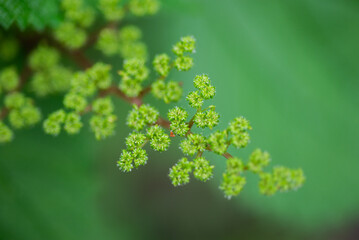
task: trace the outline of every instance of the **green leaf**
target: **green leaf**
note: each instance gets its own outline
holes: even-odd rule
[[[1,26],[7,29],[13,24],[17,25],[22,31],[27,27],[31,26],[37,30],[41,30],[48,26],[54,26],[58,24],[61,20],[60,9],[60,2],[57,0],[0,0],[0,22]]]

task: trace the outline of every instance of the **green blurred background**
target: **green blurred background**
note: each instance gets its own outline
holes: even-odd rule
[[[213,101],[221,115],[221,129],[237,115],[243,115],[252,122],[252,141],[247,150],[229,149],[232,154],[245,158],[256,146],[269,151],[274,164],[282,164],[293,168],[302,167],[307,177],[306,183],[300,190],[268,197],[259,195],[256,176],[248,176],[248,183],[239,197],[227,201],[218,187],[225,164],[224,159],[213,154],[206,155],[215,166],[215,178],[204,184],[193,181],[188,185],[180,188],[172,187],[167,176],[168,170],[181,156],[174,143],[170,151],[162,154],[151,152],[149,163],[131,174],[123,174],[115,167],[129,129],[123,124],[129,107],[118,99],[117,112],[119,119],[116,136],[102,142],[96,142],[87,127],[77,137],[61,136],[54,138],[43,134],[40,126],[30,130],[18,132],[14,142],[0,147],[0,239],[265,239],[359,239],[359,126],[358,94],[359,86],[359,1],[261,0],[163,0],[160,13],[154,16],[128,21],[141,26],[151,56],[161,52],[167,52],[180,37],[189,34],[195,36],[198,42],[195,57],[195,66],[190,72],[170,75],[174,80],[184,81],[184,92],[190,91],[194,74],[208,73],[217,89],[217,95]],[[50,100],[39,100],[46,114],[61,105],[61,96]],[[117,58],[105,60],[118,68],[122,65]],[[167,107],[149,97],[148,101],[161,107],[163,114]],[[87,53],[96,60],[99,56],[91,52]]]

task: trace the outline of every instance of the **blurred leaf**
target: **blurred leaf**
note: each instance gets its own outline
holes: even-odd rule
[[[22,30],[29,26],[31,26],[37,30],[41,30],[48,26],[54,26],[60,21],[61,17],[59,13],[60,4],[59,0],[0,0],[0,24],[6,29],[10,27],[14,23]]]

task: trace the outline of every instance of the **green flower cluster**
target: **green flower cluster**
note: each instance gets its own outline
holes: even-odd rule
[[[31,88],[35,93],[38,96],[42,97],[50,94],[67,91],[69,88],[72,75],[72,72],[68,69],[59,64],[60,56],[59,52],[55,49],[45,45],[40,45],[29,55],[29,65],[31,69],[35,72],[32,79],[31,84]]]
[[[137,58],[142,59],[146,59],[147,53],[147,49],[145,44],[141,41],[142,35],[141,31],[137,26],[129,25],[124,27],[119,30],[111,28],[106,28],[101,31],[98,38],[97,43],[97,48],[104,54],[108,56],[113,56],[119,54],[122,58],[126,59]]]
[[[19,77],[17,73],[16,69],[14,66],[10,66],[3,69],[0,73],[0,95],[4,89],[4,91],[11,91],[15,90],[18,86],[19,82]]]
[[[193,172],[193,176],[197,179],[204,182],[208,181],[213,175],[213,170],[214,166],[210,164],[208,160],[207,160],[203,157],[200,157],[196,158],[192,161],[188,161],[188,159],[187,158],[183,158],[176,163],[172,168],[170,168],[169,176],[173,185],[176,186],[184,185],[188,183],[189,183],[190,177],[190,173]]]
[[[154,15],[158,10],[160,5],[158,0],[130,0],[129,4],[129,8],[130,12],[136,16]]]
[[[64,130],[69,134],[75,134],[79,132],[83,125],[81,121],[81,118],[79,114],[75,112],[71,112],[67,113],[64,110],[60,109],[50,114],[46,120],[44,121],[43,126],[45,132],[50,135],[57,136],[61,131],[62,127],[64,127]]]
[[[139,108],[137,105],[133,105],[133,109],[129,112],[127,119],[127,125],[137,131],[141,131],[146,125],[151,125],[155,124],[159,117],[159,113],[157,109],[154,108],[147,104],[148,105],[141,105]]]
[[[154,82],[151,87],[152,93],[156,98],[161,99],[167,104],[171,102],[177,102],[182,96],[182,88],[179,83],[174,81],[170,81],[166,83],[164,80],[160,79]]]
[[[33,100],[27,97],[22,93],[17,91],[20,82],[19,77],[14,67],[7,67],[0,72],[0,94],[4,93],[4,108],[0,110],[0,112],[6,112],[8,113],[7,117],[8,121],[12,127],[16,129],[20,129],[26,127],[32,126],[40,121],[41,117],[41,113],[39,109],[34,104]],[[9,126],[7,126],[0,118],[0,143],[5,142],[10,142],[13,138],[13,132]]]
[[[187,111],[186,111],[182,108],[176,106],[175,108],[170,109],[167,116],[171,123],[170,125],[170,129],[176,134],[180,136],[184,136],[188,133],[189,129],[188,123],[186,123],[186,122],[188,115]]]
[[[132,97],[136,97],[140,93],[143,88],[141,84],[148,78],[149,73],[149,69],[145,66],[145,62],[143,59],[133,58],[134,59],[125,60],[123,68],[123,70],[119,71],[119,75],[121,76],[121,81],[119,85],[119,87],[127,96]]]
[[[137,105],[133,105],[133,109],[129,113],[127,119],[127,123],[130,128],[136,129],[126,139],[126,143],[127,149],[123,150],[117,165],[122,171],[127,172],[131,171],[135,167],[146,164],[148,158],[146,151],[142,149],[147,142],[149,142],[152,149],[162,152],[167,150],[170,144],[170,140],[168,134],[166,134],[163,128],[156,124],[159,117],[159,112],[154,108],[149,105],[141,105],[139,108]],[[150,126],[146,130],[146,134],[139,132],[144,129],[146,125]]]
[[[167,150],[170,144],[170,140],[168,135],[165,133],[163,127],[162,129],[159,125],[155,125],[150,127],[147,129],[147,136],[150,140],[150,144],[152,148],[156,151],[162,152]]]
[[[14,128],[18,129],[26,127],[31,126],[39,122],[41,118],[41,113],[38,108],[34,106],[32,99],[25,97],[22,93],[18,92],[11,92],[5,96],[5,100],[4,101],[5,105],[9,111],[8,119],[10,123]]]
[[[237,196],[240,193],[246,182],[246,179],[240,175],[244,170],[244,165],[241,159],[235,157],[233,158],[229,158],[227,161],[227,167],[225,173],[223,173],[223,180],[220,186],[220,189],[224,192],[225,196],[229,199],[233,196]]]
[[[172,63],[169,56],[165,53],[156,55],[152,63],[155,71],[159,76],[159,77],[156,81],[152,83],[151,90],[154,97],[161,99],[166,103],[175,102],[179,100],[182,96],[182,88],[178,82],[173,81],[165,82],[165,80],[169,74],[170,70],[175,67],[180,71],[187,71],[192,67],[193,63],[193,59],[188,56],[184,56],[184,53],[193,53],[195,50],[195,41],[193,37],[188,36],[182,38],[173,48],[173,52],[178,56]]]
[[[215,87],[210,84],[210,80],[208,76],[209,75],[203,74],[201,75],[197,75],[193,81],[194,85],[198,90],[190,92],[187,96],[187,101],[189,102],[190,106],[199,110],[200,110],[203,104],[204,100],[207,100],[213,98],[215,94]],[[213,109],[213,108],[214,107],[210,108]]]
[[[99,0],[99,8],[100,10],[103,14],[106,20],[111,21],[118,21],[122,19],[125,15],[125,11],[123,6],[120,6],[121,0]]]
[[[177,57],[174,61],[174,66],[180,71],[187,71],[192,68],[193,64],[193,58],[183,55],[186,53],[194,53],[195,51],[195,41],[194,37],[190,36],[185,36],[187,37],[182,37],[180,41],[173,46],[173,51]]]
[[[305,181],[304,173],[303,173],[302,169],[291,169],[281,166],[277,167],[274,167],[271,173],[261,173],[260,176],[259,188],[261,193],[267,195],[272,195],[279,191],[283,192],[291,190],[295,190],[302,186]]]
[[[115,126],[115,122],[117,118],[113,113],[114,109],[114,105],[110,97],[107,97],[103,98],[99,98],[93,101],[92,105],[92,109],[94,113],[95,114],[91,117],[90,122],[91,129],[95,134],[96,139],[99,140],[104,139],[114,134]]]
[[[180,148],[185,155],[189,155],[193,156],[194,154],[204,152],[206,149],[207,145],[207,141],[205,137],[200,134],[189,134],[186,139],[182,140],[180,144]]]
[[[111,84],[112,78],[110,71],[112,66],[99,62],[84,72],[78,72],[74,74],[71,80],[71,88],[65,96],[63,102],[65,110],[61,109],[49,115],[49,116],[45,121],[43,126],[46,133],[56,136],[60,133],[62,124],[67,134],[75,134],[79,132],[83,125],[81,121],[81,115],[87,110],[91,109],[94,113],[90,120],[90,125],[91,129],[95,134],[96,139],[100,140],[112,135],[114,133],[116,117],[113,113],[114,109],[112,101],[110,98],[97,98],[93,100],[95,93],[99,90],[108,88]],[[65,108],[66,109],[70,112],[66,113]]]
[[[91,26],[95,19],[95,13],[94,9],[84,4],[83,0],[62,0],[62,7],[65,12],[65,20],[55,29],[54,34],[55,38],[65,46],[70,49],[75,49],[79,48],[84,45],[87,39],[87,35],[84,29]]]

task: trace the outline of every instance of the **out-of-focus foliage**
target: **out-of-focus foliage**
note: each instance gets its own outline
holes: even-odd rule
[[[20,29],[25,29],[26,27],[31,26],[38,30],[41,30],[48,26],[54,26],[61,21],[61,17],[59,7],[60,0],[0,0],[0,25],[5,28],[9,28],[14,22]]]

